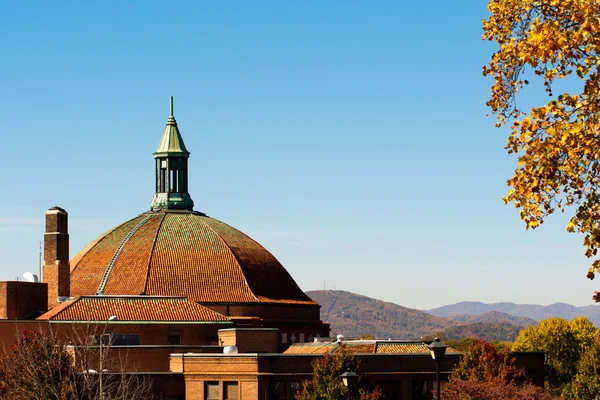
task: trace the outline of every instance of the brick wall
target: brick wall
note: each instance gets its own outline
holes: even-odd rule
[[[44,257],[43,276],[44,282],[48,283],[48,307],[53,308],[58,302],[58,297],[70,297],[70,278],[69,255],[68,214],[65,210],[55,207],[47,211],[45,215],[46,219],[46,230],[44,236]]]
[[[235,345],[238,349],[239,353],[274,353],[278,351],[279,334],[277,329],[263,329],[241,328],[232,328],[219,330],[219,342],[222,346]]]
[[[211,303],[200,303],[211,309],[224,315],[234,317],[255,316],[263,319],[313,321],[320,321],[320,306],[315,304],[313,305],[304,305],[281,303],[283,304],[263,303],[257,303],[225,304],[219,303],[215,304]]]
[[[222,353],[222,348],[217,346],[141,346],[102,346],[103,360],[103,368],[107,369],[111,372],[119,372],[123,371],[132,372],[180,372],[182,371],[172,370],[170,363],[170,355],[174,353]],[[86,346],[70,347],[80,368],[85,369],[83,362],[88,363],[90,369],[99,370],[100,351],[100,347],[96,345],[92,346]]]
[[[19,321],[11,320],[0,320],[0,351],[5,348],[10,346],[15,343],[17,336],[20,332],[44,330],[48,327],[47,323],[33,320],[23,320]]]
[[[47,300],[48,285],[44,283],[38,283],[19,281],[2,281],[0,284],[0,319],[19,319],[35,311],[40,311],[44,312],[48,309]]]
[[[98,324],[86,323],[52,323],[53,328],[60,338],[66,342],[73,342],[73,338],[80,338],[92,335],[99,335],[100,333],[127,334],[135,334],[140,335],[140,345],[147,345],[164,346],[168,344],[168,337],[170,333],[180,333],[180,345],[186,346],[209,345],[217,345],[218,341],[218,330],[229,325],[219,324],[178,324],[177,322],[171,323],[129,323],[118,321]]]

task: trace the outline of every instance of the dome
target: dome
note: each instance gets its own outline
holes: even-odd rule
[[[298,286],[290,275],[271,253],[247,235],[224,223],[198,212],[182,210],[165,210],[144,213],[108,231],[89,244],[71,260],[71,296],[99,295],[116,295],[181,296],[200,303],[278,303],[315,304]]]
[[[173,99],[170,97],[170,114],[159,146],[153,154],[155,161],[155,193],[150,206],[150,210],[110,230],[93,241],[70,261],[70,296],[113,295],[179,296],[203,304],[268,303],[302,304],[319,307],[299,287],[278,260],[258,243],[246,235],[226,224],[199,212],[192,211],[194,204],[188,191],[188,159],[190,154],[185,145],[173,113]]]

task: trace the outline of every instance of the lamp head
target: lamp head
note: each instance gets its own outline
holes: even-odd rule
[[[353,387],[356,382],[358,378],[358,375],[354,372],[349,370],[345,372],[339,377],[341,377],[345,387],[346,387],[350,389]]]
[[[440,341],[439,338],[436,337],[432,343],[428,345],[428,348],[433,359],[437,361],[441,361],[444,358],[447,346]]]

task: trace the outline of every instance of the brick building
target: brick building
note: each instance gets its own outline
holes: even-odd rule
[[[289,399],[298,382],[310,377],[310,360],[336,348],[336,343],[318,341],[329,336],[329,324],[320,320],[320,306],[306,295],[276,258],[258,243],[240,231],[193,208],[194,204],[188,190],[188,153],[174,116],[171,97],[171,112],[155,154],[155,193],[148,211],[139,214],[101,235],[70,259],[67,210],[55,206],[46,212],[42,282],[0,282],[0,346],[13,342],[16,330],[51,329],[74,351],[75,359],[89,339],[101,349],[107,337],[115,357],[126,361],[121,365],[127,372],[152,375],[156,394],[165,399],[260,399]],[[376,351],[387,346],[365,342],[348,346],[363,358],[371,379],[383,386],[393,399],[419,398],[413,394],[431,385],[436,367],[420,343],[413,346],[418,352],[407,352],[408,345],[397,346],[386,354]],[[444,374],[448,374],[458,357],[456,353],[447,358]],[[235,346],[238,354],[223,354],[229,346]]]

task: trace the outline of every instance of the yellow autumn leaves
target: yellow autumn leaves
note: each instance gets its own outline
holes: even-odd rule
[[[503,200],[520,209],[520,214],[527,228],[536,228],[552,213],[572,206],[575,212],[567,226],[569,232],[585,233],[584,243],[587,257],[595,257],[600,243],[600,79],[598,71],[600,64],[600,0],[490,0],[488,7],[491,16],[483,22],[483,39],[497,42],[498,48],[482,72],[494,80],[488,105],[497,118],[497,127],[510,123],[510,132],[506,146],[507,152],[517,154],[518,161],[514,176],[506,182],[511,188]],[[519,90],[530,83],[523,78],[524,73],[533,74],[542,80],[549,98],[549,102],[525,111],[516,107],[516,97]],[[553,81],[571,76],[579,78],[582,90],[578,93],[553,93]],[[594,261],[586,276],[592,279],[600,270],[600,261]]]

